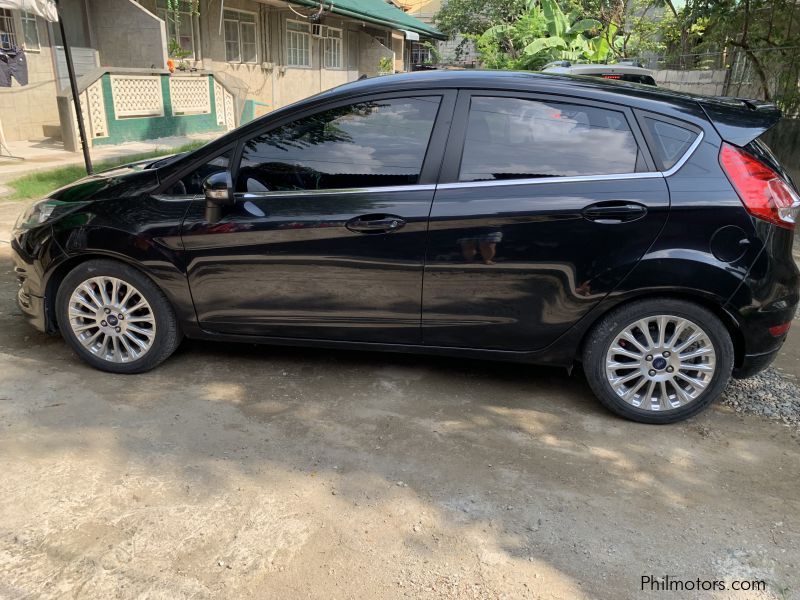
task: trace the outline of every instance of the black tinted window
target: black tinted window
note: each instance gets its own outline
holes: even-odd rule
[[[202,185],[206,178],[217,172],[228,170],[230,163],[231,151],[227,151],[221,155],[206,162],[185,175],[173,184],[166,193],[172,195],[198,195],[203,193]]]
[[[654,157],[662,170],[670,169],[687,151],[697,137],[697,133],[682,127],[669,123],[649,118],[644,119],[653,141]]]
[[[440,97],[416,97],[358,103],[330,110],[287,124],[246,142],[237,182],[237,192],[332,189],[414,184],[418,182],[423,161],[439,105]]]
[[[638,147],[625,117],[622,112],[586,106],[511,98],[472,97],[467,132],[460,170],[460,181],[468,181],[629,173],[637,170]]]

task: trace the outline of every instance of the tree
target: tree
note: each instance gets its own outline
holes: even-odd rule
[[[602,61],[607,59],[621,40],[615,30],[603,31],[601,23],[597,19],[584,18],[579,10],[565,12],[556,0],[529,0],[524,13],[512,23],[502,23],[489,28],[478,39],[478,49],[485,64],[493,68],[541,69],[547,62],[560,59],[573,61],[580,60]]]
[[[673,29],[677,12],[671,0],[565,0],[565,6],[569,9],[582,11],[589,18],[595,19],[601,23],[603,35],[619,36],[622,40],[615,43],[608,39],[609,49],[613,58],[618,59],[639,57],[646,53],[663,53],[666,49],[665,32]]]
[[[517,20],[525,11],[526,5],[526,0],[447,0],[442,7],[434,16],[434,22],[438,29],[452,38],[457,35],[472,36],[480,36],[490,27],[500,24],[510,24]]]
[[[732,48],[743,53],[758,79],[763,98],[777,100],[785,110],[796,110],[800,103],[798,88],[799,62],[797,49],[800,45],[800,6],[796,0],[687,0],[685,6],[676,12],[676,27],[680,33],[673,36],[668,48],[668,61],[687,54],[710,53],[728,59]],[[714,65],[718,67],[731,67],[727,60]]]

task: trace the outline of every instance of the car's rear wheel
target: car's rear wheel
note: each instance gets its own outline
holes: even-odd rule
[[[150,279],[135,269],[114,260],[89,260],[77,266],[63,279],[58,291],[56,301],[57,319],[62,335],[82,359],[98,369],[116,373],[138,373],[152,369],[171,355],[181,341],[174,312],[166,297]]]
[[[635,302],[621,307],[606,315],[591,332],[584,348],[584,370],[591,388],[604,405],[617,414],[636,421],[651,423],[671,423],[685,419],[703,410],[717,399],[729,381],[733,365],[734,351],[729,333],[719,319],[706,308],[687,301],[672,299],[650,299]]]

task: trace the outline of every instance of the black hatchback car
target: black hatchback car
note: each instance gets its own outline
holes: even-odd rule
[[[740,100],[700,98],[648,87],[588,78],[505,72],[425,72],[360,81],[334,89],[251,122],[194,152],[104,172],[54,192],[20,216],[13,239],[20,308],[40,331],[59,332],[91,366],[117,373],[138,373],[155,367],[174,351],[182,337],[479,357],[569,367],[580,361],[592,389],[605,406],[627,418],[656,424],[680,420],[700,411],[720,395],[732,374],[745,378],[768,365],[782,344],[798,304],[798,272],[791,255],[798,191],[759,136],[780,119],[773,106]]]

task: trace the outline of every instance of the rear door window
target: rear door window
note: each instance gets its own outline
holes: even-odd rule
[[[661,170],[667,170],[671,168],[684,156],[698,136],[697,132],[677,125],[645,116],[644,122],[652,141],[652,148],[653,156]]]
[[[636,140],[623,112],[591,106],[520,98],[475,96],[471,98],[466,136],[459,173],[459,181],[487,181],[494,180],[615,174],[636,172],[643,163]]]

